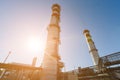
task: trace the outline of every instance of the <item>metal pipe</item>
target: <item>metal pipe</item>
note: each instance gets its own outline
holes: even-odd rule
[[[4,63],[5,63],[11,53],[11,51],[9,51],[8,55],[6,57],[3,62]]]

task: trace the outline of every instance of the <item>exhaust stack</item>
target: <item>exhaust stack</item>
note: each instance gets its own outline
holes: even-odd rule
[[[37,57],[34,57],[32,62],[32,66],[35,67],[37,59]]]
[[[94,43],[90,34],[90,31],[88,30],[84,30],[83,34],[85,35],[86,40],[89,50],[90,55],[91,55],[94,65],[98,65],[99,57],[98,50],[96,48]]]

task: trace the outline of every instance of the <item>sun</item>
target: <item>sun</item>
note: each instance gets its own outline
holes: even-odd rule
[[[30,37],[28,40],[28,47],[30,51],[37,53],[43,50],[44,47],[43,44],[42,40],[38,37]]]

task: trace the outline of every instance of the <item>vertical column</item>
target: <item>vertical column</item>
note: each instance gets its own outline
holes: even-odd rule
[[[37,59],[37,57],[34,57],[32,62],[32,66],[35,67]]]
[[[85,36],[87,44],[88,44],[89,51],[93,61],[94,65],[98,65],[99,57],[98,50],[96,48],[91,36],[89,32],[89,30],[84,30],[84,32],[83,32]]]
[[[59,52],[60,35],[60,28],[59,24],[60,20],[60,6],[58,4],[54,4],[52,7],[52,13],[50,23],[47,29],[48,31],[47,40],[46,47],[43,60],[42,65],[43,71],[42,80],[57,80],[58,76],[58,65],[60,58],[58,51]]]

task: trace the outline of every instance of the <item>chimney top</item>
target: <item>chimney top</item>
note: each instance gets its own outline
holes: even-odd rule
[[[87,32],[89,33],[90,31],[86,29],[83,31],[83,34]]]
[[[60,5],[58,4],[53,4],[52,7],[53,10],[55,6],[56,7],[60,10],[61,10]]]

